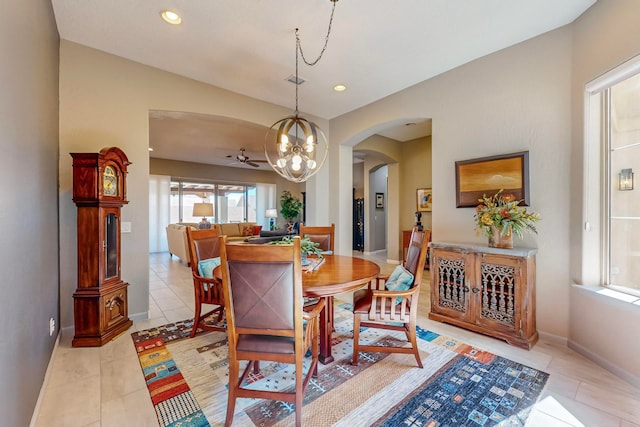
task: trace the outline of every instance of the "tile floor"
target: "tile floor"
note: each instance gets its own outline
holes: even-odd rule
[[[150,308],[148,320],[134,322],[131,330],[101,348],[71,348],[71,336],[63,335],[55,351],[39,412],[34,424],[39,427],[77,427],[154,426],[158,425],[129,333],[134,331],[188,318],[193,316],[193,295],[190,269],[176,258],[164,253],[150,255]],[[550,380],[527,425],[539,427],[568,426],[601,427],[640,427],[640,391],[565,346],[544,338],[530,351],[515,348],[495,339],[427,319],[429,301],[428,292],[421,297],[421,326],[550,373]],[[369,257],[379,263],[383,272],[391,271],[395,266],[385,263],[382,255]],[[428,278],[425,279],[423,289],[428,289]]]

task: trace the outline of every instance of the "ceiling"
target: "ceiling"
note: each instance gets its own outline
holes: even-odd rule
[[[188,0],[135,1],[127,0],[51,0],[61,38],[255,98],[293,109],[295,105],[295,86],[286,79],[295,74],[295,28],[299,28],[302,48],[308,62],[316,59],[323,46],[333,5],[331,0],[248,0],[234,1]],[[328,45],[321,60],[312,68],[299,61],[299,76],[306,81],[299,88],[299,108],[301,113],[331,119],[483,56],[572,22],[597,0],[404,0],[400,1],[338,0]],[[196,114],[151,112],[150,125],[151,144],[155,150],[152,156],[193,161],[179,156],[191,151],[201,162],[222,164],[229,161],[225,155],[236,155],[244,144],[237,141],[255,141],[245,154],[253,159],[264,158],[259,147],[264,143],[265,128],[241,121],[222,123],[219,119]],[[430,134],[430,122],[388,130],[386,136],[402,141]],[[164,8],[180,13],[183,23],[170,26],[159,17]],[[346,85],[347,91],[335,92],[331,88],[338,83]],[[209,161],[201,160],[219,149],[218,153]]]

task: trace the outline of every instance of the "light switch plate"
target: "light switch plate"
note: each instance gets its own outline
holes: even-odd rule
[[[121,225],[121,233],[131,233],[131,222],[122,222]]]

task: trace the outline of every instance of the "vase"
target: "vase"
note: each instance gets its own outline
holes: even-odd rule
[[[510,226],[504,234],[501,233],[502,230],[494,226],[491,226],[492,234],[489,238],[488,245],[489,247],[500,248],[513,248],[513,233]]]

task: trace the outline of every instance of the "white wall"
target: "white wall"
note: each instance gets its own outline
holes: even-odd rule
[[[149,110],[183,111],[217,115],[241,119],[268,127],[279,118],[291,114],[290,110],[187,79],[67,41],[62,41],[60,47],[60,208],[60,276],[61,322],[66,328],[73,325],[72,295],[76,288],[76,209],[71,199],[71,152],[96,152],[106,146],[118,146],[125,152],[132,163],[128,169],[128,194],[129,204],[122,208],[122,220],[132,222],[132,233],[122,234],[122,278],[129,283],[129,314],[134,317],[145,316],[148,310],[148,257],[149,249],[148,210],[149,141],[148,118]],[[308,117],[321,127],[328,130],[328,122],[315,117]],[[328,206],[328,201],[323,201],[319,195],[313,203]]]
[[[432,189],[437,198],[432,215],[432,227],[436,241],[487,243],[485,238],[475,236],[472,208],[455,208],[455,161],[492,155],[528,150],[530,154],[531,209],[542,214],[538,236],[530,236],[524,241],[517,241],[517,245],[538,247],[537,288],[538,328],[545,332],[566,337],[569,329],[568,316],[570,279],[569,272],[569,201],[571,197],[568,165],[570,161],[571,32],[569,28],[562,28],[470,63],[331,121],[333,143],[354,144],[372,127],[405,117],[425,117],[433,119],[432,151]]]
[[[633,0],[600,0],[573,24],[574,37],[573,48],[572,91],[573,114],[572,125],[571,187],[573,191],[570,205],[572,222],[568,225],[571,232],[571,253],[570,262],[572,279],[579,284],[592,282],[592,278],[587,276],[589,269],[583,269],[583,263],[598,262],[582,256],[589,243],[598,240],[597,228],[583,236],[583,196],[587,190],[584,186],[584,96],[587,83],[640,53],[640,2]],[[617,299],[605,297],[594,292],[593,288],[574,286],[571,291],[570,300],[571,322],[568,334],[570,346],[602,364],[636,385],[640,387],[640,366],[636,356],[640,351],[640,306],[620,303]],[[599,194],[589,194],[592,199],[598,200]]]

